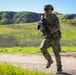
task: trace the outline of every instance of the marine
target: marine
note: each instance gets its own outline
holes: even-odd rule
[[[60,74],[62,71],[61,57],[60,54],[61,50],[60,41],[61,35],[60,26],[60,22],[58,18],[55,14],[52,14],[52,12],[54,9],[54,7],[52,5],[48,4],[49,5],[45,5],[44,8],[44,13],[45,11],[44,16],[44,22],[43,24],[40,20],[38,23],[36,27],[37,27],[37,29],[41,31],[43,35],[44,39],[41,44],[41,45],[40,49],[43,55],[47,61],[46,68],[49,68],[54,61],[53,60],[47,49],[51,47],[52,47],[55,57],[56,61],[57,70],[56,74]],[[44,24],[43,26],[41,25]],[[49,29],[46,29],[47,28]]]

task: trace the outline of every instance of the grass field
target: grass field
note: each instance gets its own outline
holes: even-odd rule
[[[40,33],[41,34],[37,29],[36,31],[36,24],[38,23],[24,23],[26,24],[22,24],[8,25],[4,25],[0,26],[0,35],[6,35],[2,37],[5,39],[12,39],[19,42],[28,41],[34,41],[39,39],[40,41],[41,37]]]
[[[7,47],[5,48],[0,48],[0,53],[5,53],[18,54],[34,54],[41,53],[40,48],[41,47]],[[76,52],[76,46],[62,46],[61,48],[62,52]],[[51,54],[53,52],[52,48],[49,48],[48,50]]]
[[[0,75],[54,75],[49,73],[50,74],[47,74],[43,72],[38,72],[34,70],[31,70],[31,71],[21,68],[18,66],[17,67],[10,64],[4,64],[0,63]]]
[[[35,23],[26,23],[20,24],[6,25],[0,25],[0,45],[1,47],[5,47],[10,46],[8,47],[15,46],[22,46],[24,48],[25,46],[39,46],[42,40],[43,40],[42,35],[42,33],[38,30],[36,30],[36,26],[37,22],[33,22]],[[65,50],[67,50],[66,47],[73,48],[75,45],[76,47],[76,26],[70,25],[71,24],[66,24],[61,22],[60,26],[61,25],[62,38],[61,39],[62,50],[64,53],[63,46],[65,47]],[[22,50],[22,52],[21,51],[19,49],[19,52],[17,51],[19,53],[20,52],[22,53],[23,52],[26,51],[25,53],[29,53],[28,49],[27,48],[27,47],[24,49],[21,48]],[[2,49],[0,49],[0,52],[6,52],[10,53],[10,51],[4,48],[4,50],[2,51]],[[14,52],[15,54],[16,50],[13,49],[16,47],[12,47],[13,52]],[[38,54],[39,52],[39,50],[37,50],[37,47],[36,50],[34,48],[34,52],[35,51],[37,51]],[[33,49],[30,48],[32,50],[31,54],[32,52],[33,54]],[[74,51],[76,50],[76,49],[72,49],[71,51],[75,50]],[[69,47],[70,46],[72,47]]]
[[[76,41],[76,26],[74,26],[69,24],[61,23],[61,27],[62,35],[62,40],[71,40],[69,41],[74,40]]]
[[[36,26],[37,22],[33,23],[27,23],[21,24],[7,25],[0,25],[0,41],[1,39],[5,40],[3,39],[9,40],[13,40],[19,42],[30,41],[34,41],[38,40],[38,41],[42,40],[42,36],[40,31],[36,30]],[[76,26],[71,25],[69,24],[61,23],[61,25],[62,39],[60,40],[68,40],[72,41],[72,40],[76,41]]]

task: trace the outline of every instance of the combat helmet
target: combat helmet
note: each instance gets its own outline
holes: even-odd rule
[[[44,11],[48,11],[50,8],[53,12],[54,8],[52,5],[49,4],[44,6]]]

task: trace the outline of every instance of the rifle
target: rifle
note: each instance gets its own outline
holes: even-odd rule
[[[40,30],[44,35],[46,32],[50,32],[51,30],[50,25],[49,27],[49,23],[47,26],[44,18],[44,14],[40,14],[41,19],[40,20],[38,23],[37,27],[38,31],[40,28]]]
[[[40,21],[38,23],[36,28],[39,30],[39,29],[45,25],[44,22],[44,14],[40,14]]]

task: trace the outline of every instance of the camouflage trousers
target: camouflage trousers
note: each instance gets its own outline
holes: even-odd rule
[[[57,65],[57,70],[62,68],[61,62],[60,51],[61,51],[60,44],[60,38],[46,38],[42,41],[41,45],[41,49],[40,47],[42,53],[47,61],[52,60],[51,56],[48,52],[47,49],[50,47],[52,47],[55,57]]]

